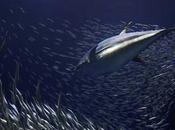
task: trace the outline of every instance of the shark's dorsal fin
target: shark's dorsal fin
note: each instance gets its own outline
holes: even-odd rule
[[[124,28],[119,35],[123,34],[127,32],[129,27],[132,23],[132,21],[131,21],[129,22],[128,22]]]

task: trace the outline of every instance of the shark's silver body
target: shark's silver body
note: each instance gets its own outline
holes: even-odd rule
[[[99,74],[117,71],[118,70],[125,64],[137,56],[140,52],[146,48],[158,38],[164,35],[170,31],[175,29],[161,29],[157,30],[152,30],[148,31],[134,32],[126,33],[126,30],[124,30],[118,35],[107,39],[101,42],[87,52],[83,58],[80,61],[78,65],[76,70],[79,72],[87,74],[88,73],[92,74],[91,75],[95,74]]]

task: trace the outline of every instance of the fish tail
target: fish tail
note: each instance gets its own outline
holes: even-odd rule
[[[167,29],[168,32],[175,31],[175,27],[172,27],[170,28]]]
[[[170,27],[172,28],[162,29],[162,31],[160,31],[160,35],[163,36],[168,34],[172,32],[175,32],[175,27]]]

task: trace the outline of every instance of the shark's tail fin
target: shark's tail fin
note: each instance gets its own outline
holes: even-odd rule
[[[170,31],[175,31],[175,27],[170,27],[172,28],[168,28],[167,31],[172,32]]]
[[[159,34],[162,36],[166,35],[172,32],[175,32],[175,27],[173,27],[169,28],[165,29],[167,28],[163,29],[162,28]]]

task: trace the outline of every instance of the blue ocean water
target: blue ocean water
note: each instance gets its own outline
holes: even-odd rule
[[[124,0],[116,1],[90,1],[46,0],[32,0],[28,1],[20,0],[3,0],[0,5],[0,12],[1,39],[2,41],[7,31],[7,42],[1,52],[1,78],[6,87],[4,89],[9,95],[10,83],[10,75],[14,76],[16,61],[20,64],[20,80],[18,87],[24,95],[30,99],[35,95],[35,87],[39,81],[41,92],[44,101],[52,105],[56,102],[59,94],[62,94],[62,105],[73,110],[77,116],[85,116],[106,129],[115,129],[119,128],[128,129],[154,129],[153,123],[157,124],[166,117],[166,113],[170,103],[173,98],[174,90],[174,60],[175,56],[174,52],[175,46],[173,43],[173,35],[163,38],[141,54],[147,63],[146,66],[131,62],[122,68],[119,72],[111,74],[106,77],[102,75],[93,80],[91,77],[79,77],[72,82],[72,71],[79,60],[92,46],[104,39],[117,34],[122,30],[125,24],[120,21],[132,21],[137,24],[133,25],[129,31],[153,29],[164,27],[171,27],[175,25],[174,0],[164,1],[141,1],[137,0],[131,1]],[[156,129],[167,129],[161,126]]]

